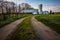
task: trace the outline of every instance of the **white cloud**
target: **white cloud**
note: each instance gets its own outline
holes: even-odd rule
[[[55,12],[60,12],[60,4],[59,6],[51,5],[44,5],[43,8],[44,12],[45,10],[50,11],[51,10]]]
[[[5,0],[8,1],[15,1],[13,0]]]
[[[43,10],[46,11],[44,10],[51,11],[49,10],[56,11],[60,11],[60,5],[54,6],[56,5],[50,4],[46,4],[44,5],[43,3]],[[6,0],[8,1],[12,1],[18,4],[24,3],[27,2],[27,4],[29,0]],[[38,4],[34,3],[28,3],[31,4],[32,7],[37,8],[38,8]]]
[[[30,0],[5,0],[8,1],[12,1],[18,4],[25,3],[23,2],[28,2]]]

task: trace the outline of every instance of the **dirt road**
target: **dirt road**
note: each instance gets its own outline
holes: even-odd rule
[[[52,30],[48,27],[42,23],[38,21],[33,17],[32,16],[31,22],[36,33],[38,37],[42,40],[60,40],[60,35],[54,31]]]
[[[20,19],[7,25],[0,29],[0,40],[5,40],[7,36],[11,34],[16,28],[25,18],[21,18],[23,19]]]

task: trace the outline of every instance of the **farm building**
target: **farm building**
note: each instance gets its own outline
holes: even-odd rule
[[[29,10],[21,10],[20,13],[29,13],[34,14],[38,14],[38,9],[31,9]]]

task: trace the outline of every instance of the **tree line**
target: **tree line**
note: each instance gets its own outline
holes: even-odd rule
[[[13,2],[4,1],[0,1],[0,15],[3,15],[3,19],[4,21],[7,17],[7,14],[9,16],[11,14],[18,14],[20,11],[20,4],[17,6],[18,5]]]

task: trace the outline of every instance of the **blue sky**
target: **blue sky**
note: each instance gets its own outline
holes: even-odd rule
[[[60,13],[60,0],[6,0],[8,1],[12,1],[18,4],[24,3],[28,3],[29,4],[33,7],[37,9],[38,8],[38,4],[43,4],[43,11],[47,10],[48,11],[52,10],[53,11],[58,12],[59,11]]]

